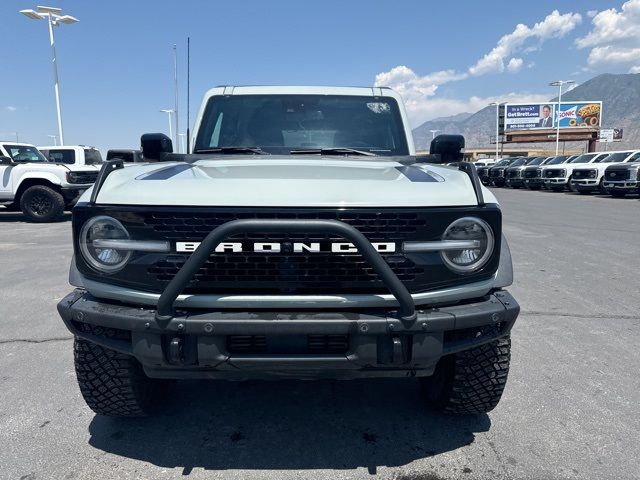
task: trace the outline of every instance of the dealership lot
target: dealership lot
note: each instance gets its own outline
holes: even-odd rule
[[[160,417],[143,420],[116,420],[94,416],[81,399],[74,377],[70,337],[55,312],[55,303],[70,290],[66,280],[71,251],[70,221],[40,225],[24,223],[21,215],[0,210],[0,261],[2,265],[0,322],[0,478],[17,479],[62,478],[373,478],[417,479],[484,478],[633,478],[638,472],[637,446],[640,442],[640,380],[636,374],[640,368],[640,255],[640,201],[637,196],[621,199],[600,196],[494,189],[503,206],[506,233],[513,253],[516,282],[511,289],[523,308],[515,327],[512,369],[505,396],[494,413],[474,419],[446,417],[424,409],[417,382],[410,380],[323,382],[179,383],[169,397],[157,400],[166,405]]]

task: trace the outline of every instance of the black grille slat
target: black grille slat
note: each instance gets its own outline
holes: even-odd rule
[[[96,181],[98,173],[96,172],[73,172],[74,177],[73,182],[77,184],[86,184],[93,183]]]
[[[312,334],[308,335],[282,335],[278,336],[252,335],[230,335],[226,337],[226,344],[228,353],[233,354],[339,354],[346,353],[349,348],[349,336],[340,334]]]
[[[560,178],[564,177],[564,170],[562,169],[546,169],[544,173],[544,177],[547,178]]]
[[[605,180],[614,181],[621,181],[630,179],[630,169],[614,169],[608,168],[605,172]]]

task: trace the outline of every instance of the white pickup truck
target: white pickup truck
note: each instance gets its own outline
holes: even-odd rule
[[[543,181],[546,188],[555,191],[561,191],[567,188],[572,189],[571,183],[573,170],[577,168],[583,167],[587,164],[596,164],[603,160],[609,153],[586,153],[569,160],[565,163],[560,165],[554,165],[550,164],[543,166],[541,172]]]
[[[0,142],[0,203],[4,203],[6,208],[13,210],[20,209],[29,220],[36,222],[49,222],[58,219],[68,207],[72,206],[80,195],[94,183],[101,165],[82,164],[51,161],[33,145],[14,142]],[[54,147],[61,149],[66,147]]]
[[[574,169],[572,174],[571,185],[574,189],[583,194],[588,194],[598,189],[602,193],[606,193],[603,183],[606,169],[613,164],[634,162],[640,160],[640,150],[632,150],[630,151],[621,151],[611,152],[599,162],[594,164]]]

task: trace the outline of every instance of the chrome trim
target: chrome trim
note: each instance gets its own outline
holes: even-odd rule
[[[180,294],[173,305],[178,308],[202,308],[217,309],[221,308],[240,309],[273,308],[342,308],[365,307],[397,307],[398,303],[394,297],[390,294],[302,295],[215,295],[211,294],[197,295]],[[488,293],[495,285],[495,276],[488,280],[468,284],[461,286],[411,295],[416,305],[428,305],[445,303],[480,297]],[[98,282],[83,277],[82,282],[85,289],[95,297],[120,301],[127,303],[156,307],[160,294],[145,292]]]
[[[443,241],[415,242],[403,242],[403,252],[407,253],[422,252],[444,251],[476,248],[480,248],[480,241],[476,240],[441,240]]]
[[[148,241],[124,239],[97,239],[93,241],[94,247],[101,248],[110,248],[131,251],[164,253],[170,252],[170,243],[167,241]]]

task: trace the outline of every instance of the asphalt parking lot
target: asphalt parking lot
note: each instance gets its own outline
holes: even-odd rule
[[[166,404],[160,417],[132,421],[96,417],[83,402],[75,381],[72,359],[72,340],[56,314],[55,303],[68,292],[67,273],[71,252],[70,221],[46,225],[26,224],[20,215],[0,210],[0,443],[0,478],[29,480],[38,479],[164,478],[315,479],[380,478],[401,480],[474,479],[637,478],[640,467],[637,450],[640,440],[640,274],[640,201],[637,197],[619,198],[494,189],[503,206],[506,233],[513,253],[516,281],[511,290],[523,310],[513,332],[513,361],[506,392],[497,410],[478,418],[455,418],[437,414],[424,408],[416,380],[387,380],[336,382],[179,383],[168,398],[157,399]]]

